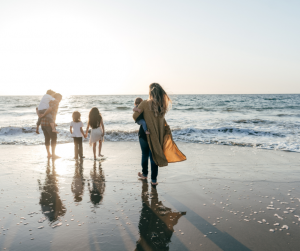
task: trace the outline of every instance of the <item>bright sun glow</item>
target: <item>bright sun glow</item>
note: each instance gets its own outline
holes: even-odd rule
[[[216,4],[208,1],[136,1],[94,1],[90,0],[68,1],[55,0],[51,1],[21,0],[7,1],[0,1],[0,80],[1,84],[0,95],[41,95],[50,88],[65,95],[108,94],[146,94],[148,85],[153,82],[160,82],[169,93],[291,93],[300,92],[299,57],[300,34],[296,32],[300,19],[297,10],[300,4],[279,2],[271,5],[258,1],[231,3],[220,1]]]

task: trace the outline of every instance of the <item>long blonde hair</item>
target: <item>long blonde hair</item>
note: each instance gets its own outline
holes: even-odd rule
[[[162,117],[164,116],[171,107],[172,101],[164,90],[159,83],[151,83],[149,87],[149,93],[150,107],[151,109],[154,113],[155,117],[161,116]]]

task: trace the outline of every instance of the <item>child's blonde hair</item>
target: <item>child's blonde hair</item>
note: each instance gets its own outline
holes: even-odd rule
[[[53,96],[56,92],[52,91],[54,90],[48,89],[50,90],[47,90],[46,94]]]
[[[74,122],[80,122],[81,121],[80,117],[81,119],[81,115],[78,111],[74,111],[72,115],[73,121]]]

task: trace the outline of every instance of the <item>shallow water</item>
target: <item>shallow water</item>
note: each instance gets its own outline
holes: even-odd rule
[[[265,95],[172,95],[173,107],[167,115],[166,118],[173,131],[173,136],[176,141],[183,142],[245,146],[276,150],[282,150],[300,152],[300,124],[299,119],[300,95],[278,94],[267,94]],[[86,124],[89,110],[94,106],[98,107],[103,116],[107,133],[105,137],[106,141],[137,141],[137,135],[138,126],[133,122],[132,111],[135,95],[116,95],[114,96],[72,96],[64,97],[60,105],[59,114],[57,118],[58,129],[60,134],[58,139],[60,143],[72,142],[69,131],[69,127],[72,117],[72,112],[76,110],[80,111],[82,115],[82,121]],[[37,117],[35,113],[35,108],[38,104],[41,97],[35,96],[16,96],[12,97],[2,96],[0,100],[0,144],[16,144],[31,145],[43,143],[43,135],[35,135],[35,125]],[[142,96],[145,100],[148,96]]]
[[[103,148],[104,160],[93,161],[91,149],[85,144],[84,149],[85,158],[83,162],[75,162],[72,158],[74,144],[61,144],[56,148],[62,159],[46,161],[44,146],[1,146],[2,156],[0,162],[1,172],[0,219],[0,249],[13,250],[178,250],[297,250],[300,244],[299,235],[300,214],[299,157],[297,153],[278,152],[236,147],[179,143],[179,148],[187,155],[188,161],[174,164],[159,169],[158,185],[155,189],[149,183],[138,180],[136,175],[140,168],[140,146],[134,142],[105,142]]]
[[[164,205],[157,190],[146,182],[141,182],[134,178],[128,181],[128,163],[123,170],[119,170],[120,176],[115,171],[119,169],[119,162],[113,154],[107,159],[95,161],[88,155],[84,161],[74,161],[68,153],[63,154],[61,159],[45,161],[43,154],[45,150],[40,147],[35,147],[36,151],[27,151],[25,155],[20,154],[15,159],[1,158],[0,163],[2,170],[0,178],[1,184],[0,211],[2,218],[0,222],[0,248],[8,250],[48,250],[52,249],[79,250],[87,249],[92,250],[153,250],[168,250],[170,245],[175,226],[184,212],[179,212]],[[67,144],[56,150],[61,153],[66,149],[72,150],[72,145]],[[14,150],[18,151],[17,146],[13,146]],[[150,243],[151,249],[146,248]],[[89,149],[85,144],[85,150]]]

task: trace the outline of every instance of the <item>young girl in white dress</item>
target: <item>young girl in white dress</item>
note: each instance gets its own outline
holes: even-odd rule
[[[103,119],[100,112],[99,112],[98,108],[94,107],[90,110],[89,117],[89,119],[87,125],[86,133],[85,135],[87,138],[89,127],[91,127],[90,139],[89,142],[90,146],[93,146],[93,149],[94,159],[96,159],[96,146],[98,140],[99,142],[99,150],[98,155],[99,157],[103,157],[103,155],[101,154],[102,144],[103,140],[104,142],[105,127],[104,129]]]

